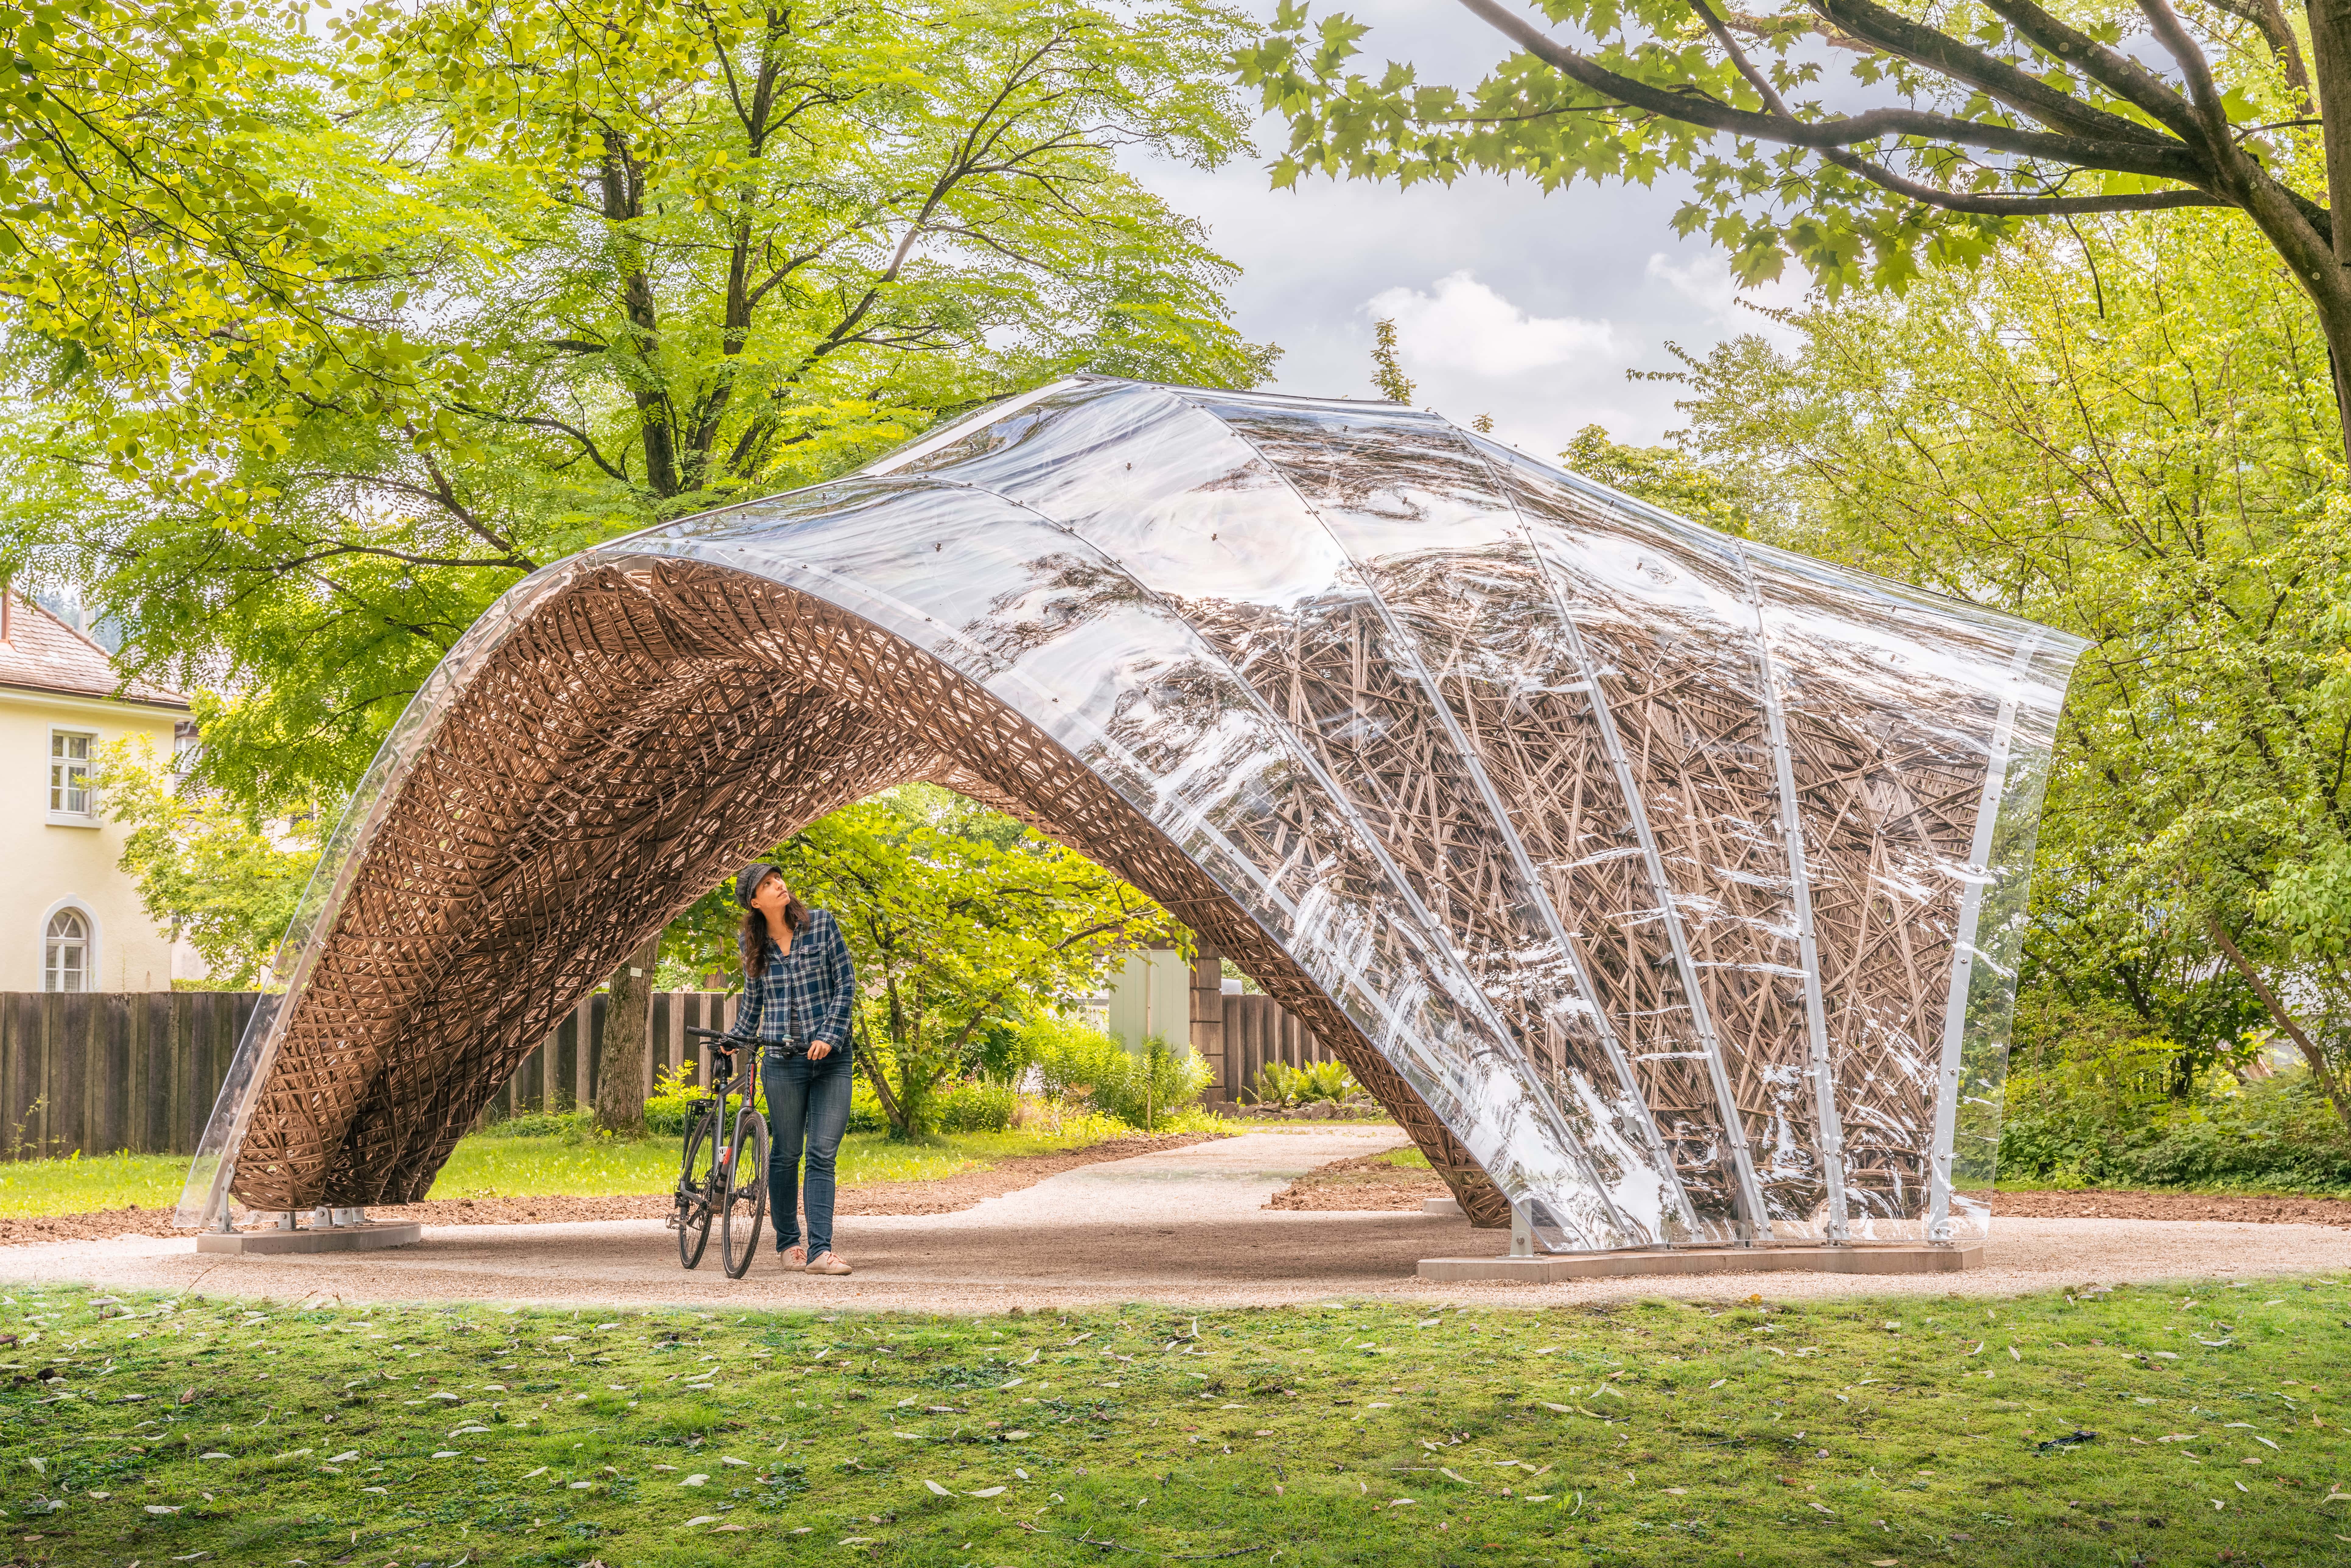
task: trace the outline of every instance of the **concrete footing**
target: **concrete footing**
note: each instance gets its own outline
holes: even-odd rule
[[[198,1253],[251,1256],[326,1253],[369,1250],[408,1246],[421,1241],[422,1225],[415,1222],[370,1222],[318,1228],[274,1229],[225,1233],[204,1231],[197,1236]]]
[[[1424,1214],[1451,1218],[1464,1218],[1464,1213],[1457,1198],[1448,1195],[1441,1197],[1432,1197],[1424,1200]]]
[[[1418,1263],[1418,1278],[1447,1281],[1504,1281],[1547,1282],[1590,1278],[1694,1275],[1795,1270],[1861,1275],[1901,1275],[1956,1272],[1982,1266],[1981,1244],[1942,1246],[1895,1243],[1846,1246],[1770,1246],[1752,1248],[1699,1248],[1563,1254],[1521,1258],[1501,1257],[1424,1259]]]

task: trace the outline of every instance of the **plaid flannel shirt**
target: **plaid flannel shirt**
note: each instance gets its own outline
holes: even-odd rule
[[[854,986],[853,964],[835,918],[828,910],[816,909],[796,936],[789,953],[783,953],[771,936],[768,937],[765,974],[747,977],[737,1018],[727,1032],[728,1047],[755,1039],[769,1045],[789,1040],[829,1042],[838,1053],[845,1054],[850,1044],[848,1032]]]

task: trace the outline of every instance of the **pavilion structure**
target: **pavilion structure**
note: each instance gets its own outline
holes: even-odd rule
[[[331,841],[293,927],[283,992],[256,1016],[214,1113],[182,1209],[183,1224],[218,1225],[231,1202],[276,1212],[414,1200],[517,1063],[632,949],[736,868],[826,812],[900,781],[930,779],[1014,815],[1146,890],[1341,1052],[1477,1218],[1549,1253],[1961,1241],[1984,1231],[2034,829],[2077,638],[1686,522],[1433,416],[1395,406],[1165,387],[1083,375],[986,410],[844,479],[683,519],[587,550],[520,582],[465,635],[398,721]]]

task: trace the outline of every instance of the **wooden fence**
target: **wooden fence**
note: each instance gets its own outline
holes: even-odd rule
[[[193,992],[0,993],[0,1159],[127,1152],[193,1155],[259,994]],[[581,1003],[523,1064],[485,1113],[488,1119],[592,1104],[600,1070],[605,997],[597,995]],[[701,1049],[682,1033],[686,1025],[722,1029],[733,1017],[734,998],[716,992],[656,993],[643,1087],[649,1094],[656,1071],[695,1061],[700,1082]],[[589,1050],[579,1048],[584,1028]]]
[[[0,993],[0,1155],[11,1159],[84,1153],[193,1153],[258,994],[216,992]]]
[[[1293,1067],[1337,1059],[1339,1055],[1270,997],[1259,994],[1226,994],[1221,998],[1226,1074],[1224,1097],[1246,1102],[1254,1098],[1259,1075],[1267,1062],[1279,1061]]]
[[[258,997],[257,993],[137,992],[130,993],[0,993],[0,1159],[118,1152],[193,1154]],[[606,997],[599,993],[581,1002],[522,1064],[485,1110],[485,1121],[592,1105],[601,1077]],[[1267,1061],[1300,1066],[1337,1055],[1268,996],[1224,995],[1222,1002],[1225,1075],[1222,1098],[1249,1100]],[[706,1081],[702,1047],[684,1034],[687,1027],[723,1029],[733,1019],[736,998],[713,991],[656,992],[642,1089],[649,1095],[657,1072],[693,1063],[697,1082]]]
[[[601,1077],[603,1033],[608,997],[598,993],[582,1001],[520,1066],[506,1086],[494,1095],[484,1115],[492,1122],[524,1113],[563,1111],[593,1104]],[[683,1031],[688,1027],[725,1029],[734,1017],[737,997],[716,992],[679,991],[655,994],[642,1088],[649,1096],[658,1072],[694,1063],[695,1082],[708,1082],[702,1042],[688,1040]]]

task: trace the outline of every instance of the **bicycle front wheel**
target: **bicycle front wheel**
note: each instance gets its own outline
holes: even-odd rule
[[[715,1108],[699,1113],[689,1124],[677,1194],[675,1222],[681,1264],[689,1270],[697,1267],[705,1249],[711,1226],[713,1202],[723,1189],[716,1171],[720,1145],[719,1121]]]
[[[747,1273],[753,1260],[768,1204],[768,1131],[763,1116],[747,1108],[737,1119],[726,1172],[724,1213],[721,1227],[725,1267],[729,1277],[740,1279]]]

